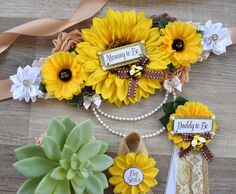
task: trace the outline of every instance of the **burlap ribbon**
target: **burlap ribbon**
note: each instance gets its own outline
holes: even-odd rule
[[[138,84],[138,79],[140,79],[135,77],[131,75],[130,76],[129,70],[118,70],[117,72],[119,77],[123,79],[129,79],[130,82],[129,83],[128,96],[132,98],[135,98],[136,96],[136,92]],[[161,72],[154,71],[150,70],[146,70],[145,67],[148,62],[149,62],[149,58],[147,56],[143,55],[144,56],[140,57],[139,61],[137,62],[137,66],[139,66],[143,67],[142,74],[141,76],[146,78],[155,79],[159,79],[163,78],[163,73]]]
[[[148,152],[146,147],[142,139],[138,133],[134,132],[133,132],[129,134],[121,141],[118,151],[118,155],[123,155],[127,154],[131,152],[138,153],[136,154],[144,153],[148,155]],[[151,191],[147,194],[153,194],[153,192]]]
[[[204,142],[203,145],[200,149],[200,150],[202,154],[206,159],[208,161],[209,161],[213,158],[213,154],[212,153],[208,147]],[[187,155],[191,152],[194,151],[194,147],[190,144],[189,147],[183,150],[180,150],[179,155],[180,159],[181,158]],[[182,139],[185,141],[192,141],[194,137],[194,134],[182,134]],[[205,134],[200,134],[200,137],[202,137],[207,140],[210,140],[212,137],[213,136],[209,133],[203,133]]]

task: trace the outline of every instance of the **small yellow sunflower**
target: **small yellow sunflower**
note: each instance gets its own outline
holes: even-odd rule
[[[175,113],[170,115],[170,117],[210,117],[214,116],[214,113],[205,105],[199,102],[187,102],[183,105],[178,106]],[[173,131],[173,123],[175,123],[171,120],[170,120],[167,126],[168,134],[168,138],[172,141],[180,148],[184,149],[188,148],[191,143],[190,141],[184,141],[182,140],[182,136],[179,134],[174,134],[170,133]],[[215,120],[213,120],[213,132],[215,132],[217,128],[217,126]],[[211,141],[207,139],[205,143],[207,144]]]
[[[48,94],[54,96],[59,100],[65,99],[68,100],[72,99],[73,95],[77,95],[82,91],[80,90],[84,87],[83,74],[81,66],[77,59],[77,56],[68,52],[57,52],[46,59],[43,65],[42,70],[43,83],[45,84]]]
[[[109,173],[113,176],[109,179],[110,185],[111,183],[114,187],[114,193],[119,194],[144,194],[150,192],[150,189],[158,184],[158,183],[155,178],[157,175],[159,171],[160,170],[154,167],[156,162],[153,158],[148,158],[147,154],[143,153],[139,154],[133,153],[129,153],[126,155],[121,155],[115,158],[113,166],[109,168]]]
[[[123,102],[126,104],[139,102],[141,98],[148,98],[150,94],[154,94],[156,89],[161,88],[160,79],[154,79],[143,77],[141,76],[138,80],[138,84],[135,97],[133,98],[128,96],[129,83],[129,79],[120,78],[114,71],[103,71],[99,60],[98,53],[109,49],[126,45],[144,40],[149,62],[145,68],[146,70],[161,71],[167,68],[167,65],[170,63],[168,55],[161,47],[162,43],[158,28],[152,28],[152,19],[145,17],[144,13],[142,12],[137,15],[135,11],[125,12],[114,11],[110,9],[104,18],[93,18],[93,24],[90,29],[86,29],[82,30],[82,33],[84,41],[78,44],[76,50],[79,54],[79,59],[84,65],[86,76],[86,86],[92,86],[96,93],[101,95],[105,99],[107,99],[110,103],[114,103],[119,107]]]
[[[172,63],[175,67],[179,67],[180,65],[188,67],[193,63],[197,62],[202,52],[202,47],[201,42],[202,36],[201,34],[197,32],[197,28],[191,24],[186,22],[176,21],[177,22],[170,23],[163,29],[161,31],[162,36],[162,40],[164,44],[163,46],[170,55],[170,59]]]

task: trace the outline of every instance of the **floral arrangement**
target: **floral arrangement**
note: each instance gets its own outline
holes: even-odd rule
[[[109,180],[110,184],[114,185],[114,193],[127,193],[131,194],[146,193],[150,192],[151,188],[157,185],[157,182],[155,178],[157,175],[159,171],[159,169],[154,167],[156,163],[154,159],[153,158],[149,158],[147,154],[143,153],[137,154],[132,152],[125,155],[121,155],[117,156],[114,160],[114,164],[113,166],[109,168],[109,172],[112,176]]]
[[[54,118],[49,125],[47,132],[41,139],[38,145],[26,145],[15,150],[18,161],[14,164],[14,168],[21,174],[27,178],[24,184],[20,188],[17,193],[20,194],[31,193],[46,194],[55,193],[59,194],[82,193],[92,193],[103,194],[104,189],[108,187],[108,183],[106,177],[102,172],[113,164],[113,159],[106,155],[105,153],[108,147],[108,143],[97,140],[93,137],[93,126],[90,120],[85,120],[78,125],[70,119],[71,118],[67,116],[60,120]]]
[[[181,149],[178,156],[182,157],[188,154],[192,151],[201,151],[204,157],[208,160],[212,159],[213,155],[207,146],[215,135],[217,128],[217,126],[214,113],[205,105],[199,102],[190,102],[182,98],[178,98],[173,102],[169,102],[163,106],[164,112],[167,114],[159,120],[167,127],[168,134],[168,138]],[[212,125],[209,131],[204,131],[195,133],[194,131],[196,124],[194,124],[192,119],[197,119],[201,121],[201,119],[205,120],[206,119],[210,120]],[[189,119],[184,128],[192,128],[191,132],[180,133],[174,130],[174,122],[176,118]]]
[[[75,103],[80,106],[85,104],[87,110],[91,104],[100,105],[102,100],[106,100],[114,104],[119,107],[123,104],[137,103],[143,98],[148,98],[150,95],[163,88],[170,92],[175,90],[182,91],[182,86],[189,81],[189,73],[191,65],[198,61],[202,61],[208,57],[211,51],[217,55],[223,54],[228,46],[232,43],[227,29],[222,27],[222,23],[214,23],[210,20],[203,25],[196,23],[180,21],[175,18],[165,14],[158,16],[146,17],[144,12],[136,13],[135,11],[125,12],[114,11],[110,8],[105,17],[99,18],[94,17],[91,27],[87,29],[77,30],[68,33],[63,32],[53,41],[54,47],[51,55],[33,63],[32,67],[28,66],[24,68],[19,67],[17,74],[10,77],[13,83],[11,90],[15,99],[35,102],[37,97],[50,97]],[[122,65],[109,66],[109,69],[104,69],[102,65],[101,55],[105,52],[113,52],[116,50],[124,49],[139,42],[143,48],[143,52],[136,61],[131,60]],[[91,97],[96,93],[95,100]]]

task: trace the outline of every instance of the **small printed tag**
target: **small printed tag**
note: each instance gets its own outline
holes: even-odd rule
[[[175,118],[174,121],[174,133],[192,133],[196,134],[201,133],[207,133],[211,131],[212,129],[212,123],[213,125],[212,119],[200,118]]]
[[[143,180],[143,174],[141,170],[137,168],[130,168],[126,170],[124,174],[124,180],[128,185],[133,186],[139,185]]]
[[[103,70],[107,70],[116,68],[131,64],[139,61],[139,58],[144,55],[146,55],[145,43],[144,41],[140,41],[135,43],[119,47],[101,52],[98,53],[99,59]]]

